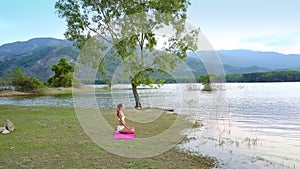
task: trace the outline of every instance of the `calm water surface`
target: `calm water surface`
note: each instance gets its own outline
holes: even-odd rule
[[[222,168],[300,168],[300,83],[251,83],[245,84],[237,83],[235,84],[225,84],[225,90],[218,91],[219,95],[223,93],[223,99],[218,103],[222,109],[218,109],[219,114],[217,121],[217,127],[210,129],[216,131],[210,135],[202,135],[203,131],[199,130],[189,132],[189,137],[196,138],[192,141],[180,146],[185,150],[217,157],[222,161]],[[214,101],[209,107],[213,107],[216,103]],[[217,96],[217,92],[212,94]],[[205,108],[205,111],[210,111]]]
[[[139,91],[142,101],[144,107],[154,107],[173,108],[177,112],[184,114],[188,114],[190,120],[203,122],[206,127],[199,129],[190,130],[187,134],[193,140],[178,146],[185,151],[217,157],[220,161],[220,168],[300,168],[300,83],[229,83],[222,85],[215,86],[219,89],[213,92],[206,92],[200,91],[201,85],[197,84],[168,84],[159,89],[143,89]],[[28,97],[6,98],[0,98],[0,104],[8,104],[32,106],[44,105],[55,106],[73,106],[73,99],[71,95],[62,95],[58,96]],[[131,90],[114,90],[111,92],[104,92],[83,94],[79,97],[95,97],[97,105],[83,104],[87,107],[91,107],[96,106],[102,108],[114,107],[117,103],[121,102],[125,103],[128,107],[133,107],[134,101]],[[117,88],[130,86],[119,85],[113,87]],[[186,107],[193,108],[188,110]]]

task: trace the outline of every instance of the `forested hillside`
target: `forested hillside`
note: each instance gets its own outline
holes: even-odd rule
[[[53,73],[51,70],[52,65],[57,63],[62,57],[66,57],[71,64],[75,64],[77,58],[79,54],[79,50],[72,45],[70,41],[51,38],[37,38],[22,42],[18,42],[7,44],[0,46],[0,77],[6,77],[15,67],[19,67],[24,74],[28,76],[35,77],[45,82]],[[217,51],[223,64],[224,72],[227,74],[234,74],[277,71],[292,70],[300,70],[300,55],[288,55],[272,52],[262,52],[243,50],[220,50],[222,51]],[[207,74],[206,67],[199,58],[207,54],[207,52],[197,52],[198,56],[191,52],[186,59],[185,63],[190,69],[184,71],[191,71],[197,77],[201,75]],[[111,77],[119,63],[118,61],[110,61],[105,62],[105,67],[107,71],[105,76],[98,75],[98,82],[104,83]],[[228,75],[228,81],[234,81],[236,80],[241,81],[240,75]],[[154,74],[160,78],[168,79],[172,81],[171,77]],[[259,77],[267,80],[270,76],[270,74]],[[180,75],[181,72],[180,67],[175,74]]]

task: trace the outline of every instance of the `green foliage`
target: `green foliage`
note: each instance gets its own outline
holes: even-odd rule
[[[10,84],[15,87],[16,90],[18,91],[34,93],[43,93],[44,89],[44,84],[37,79],[33,77],[28,77],[24,76],[21,70],[17,67],[16,67],[9,76],[10,80]]]
[[[206,74],[208,75],[204,75],[200,76],[199,81],[201,83],[204,85],[205,84],[210,84],[216,76],[212,74]]]
[[[69,64],[71,63],[68,63],[66,58],[61,58],[58,64],[52,66],[52,72],[53,70],[55,74],[47,80],[49,86],[54,87],[68,87],[72,86],[73,76],[74,68],[75,67]]]
[[[300,71],[274,71],[272,72],[261,72],[255,73],[237,74],[230,74],[226,75],[226,81],[229,82],[296,82],[300,81]]]
[[[211,91],[213,90],[211,86],[211,84],[213,80],[214,77],[215,79],[215,75],[211,74],[207,74],[207,75],[200,76],[199,81],[201,83],[204,85],[203,91]]]
[[[9,81],[8,80],[1,77],[0,78],[0,86],[8,86],[9,85]]]
[[[154,84],[157,79],[150,75],[157,71],[162,73],[175,71],[177,65],[185,60],[187,56],[187,51],[197,49],[196,43],[199,30],[189,30],[189,33],[185,29],[185,23],[187,16],[187,9],[190,4],[190,0],[176,0],[168,1],[146,0],[132,0],[128,1],[110,0],[95,1],[85,0],[58,0],[55,5],[59,16],[66,19],[67,25],[67,29],[64,36],[69,40],[73,41],[76,46],[83,50],[81,54],[82,58],[81,63],[89,63],[100,72],[104,72],[103,56],[94,52],[106,51],[105,43],[112,44],[114,53],[113,55],[122,58],[122,65],[124,69],[123,76],[129,79],[131,83],[136,102],[136,107],[140,107],[139,97],[137,91],[137,86]],[[155,51],[157,44],[158,38],[154,32],[166,26],[171,26],[175,33],[168,40],[162,51]],[[98,36],[95,38],[91,38],[92,33]],[[95,63],[100,66],[94,66]],[[97,40],[99,43],[94,44]],[[92,43],[88,45],[85,43]]]
[[[204,83],[204,88],[201,90],[206,91],[212,91],[213,90],[210,84],[206,83],[205,85]]]

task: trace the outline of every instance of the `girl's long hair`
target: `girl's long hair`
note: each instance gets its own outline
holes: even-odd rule
[[[123,103],[119,103],[117,106],[117,116],[119,114],[121,107],[125,106],[124,105]]]

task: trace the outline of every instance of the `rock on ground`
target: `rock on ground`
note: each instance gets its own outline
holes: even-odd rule
[[[14,126],[13,122],[12,122],[8,119],[7,118],[6,123],[5,127],[9,130],[7,131],[11,131],[10,132],[14,130],[15,126]]]

